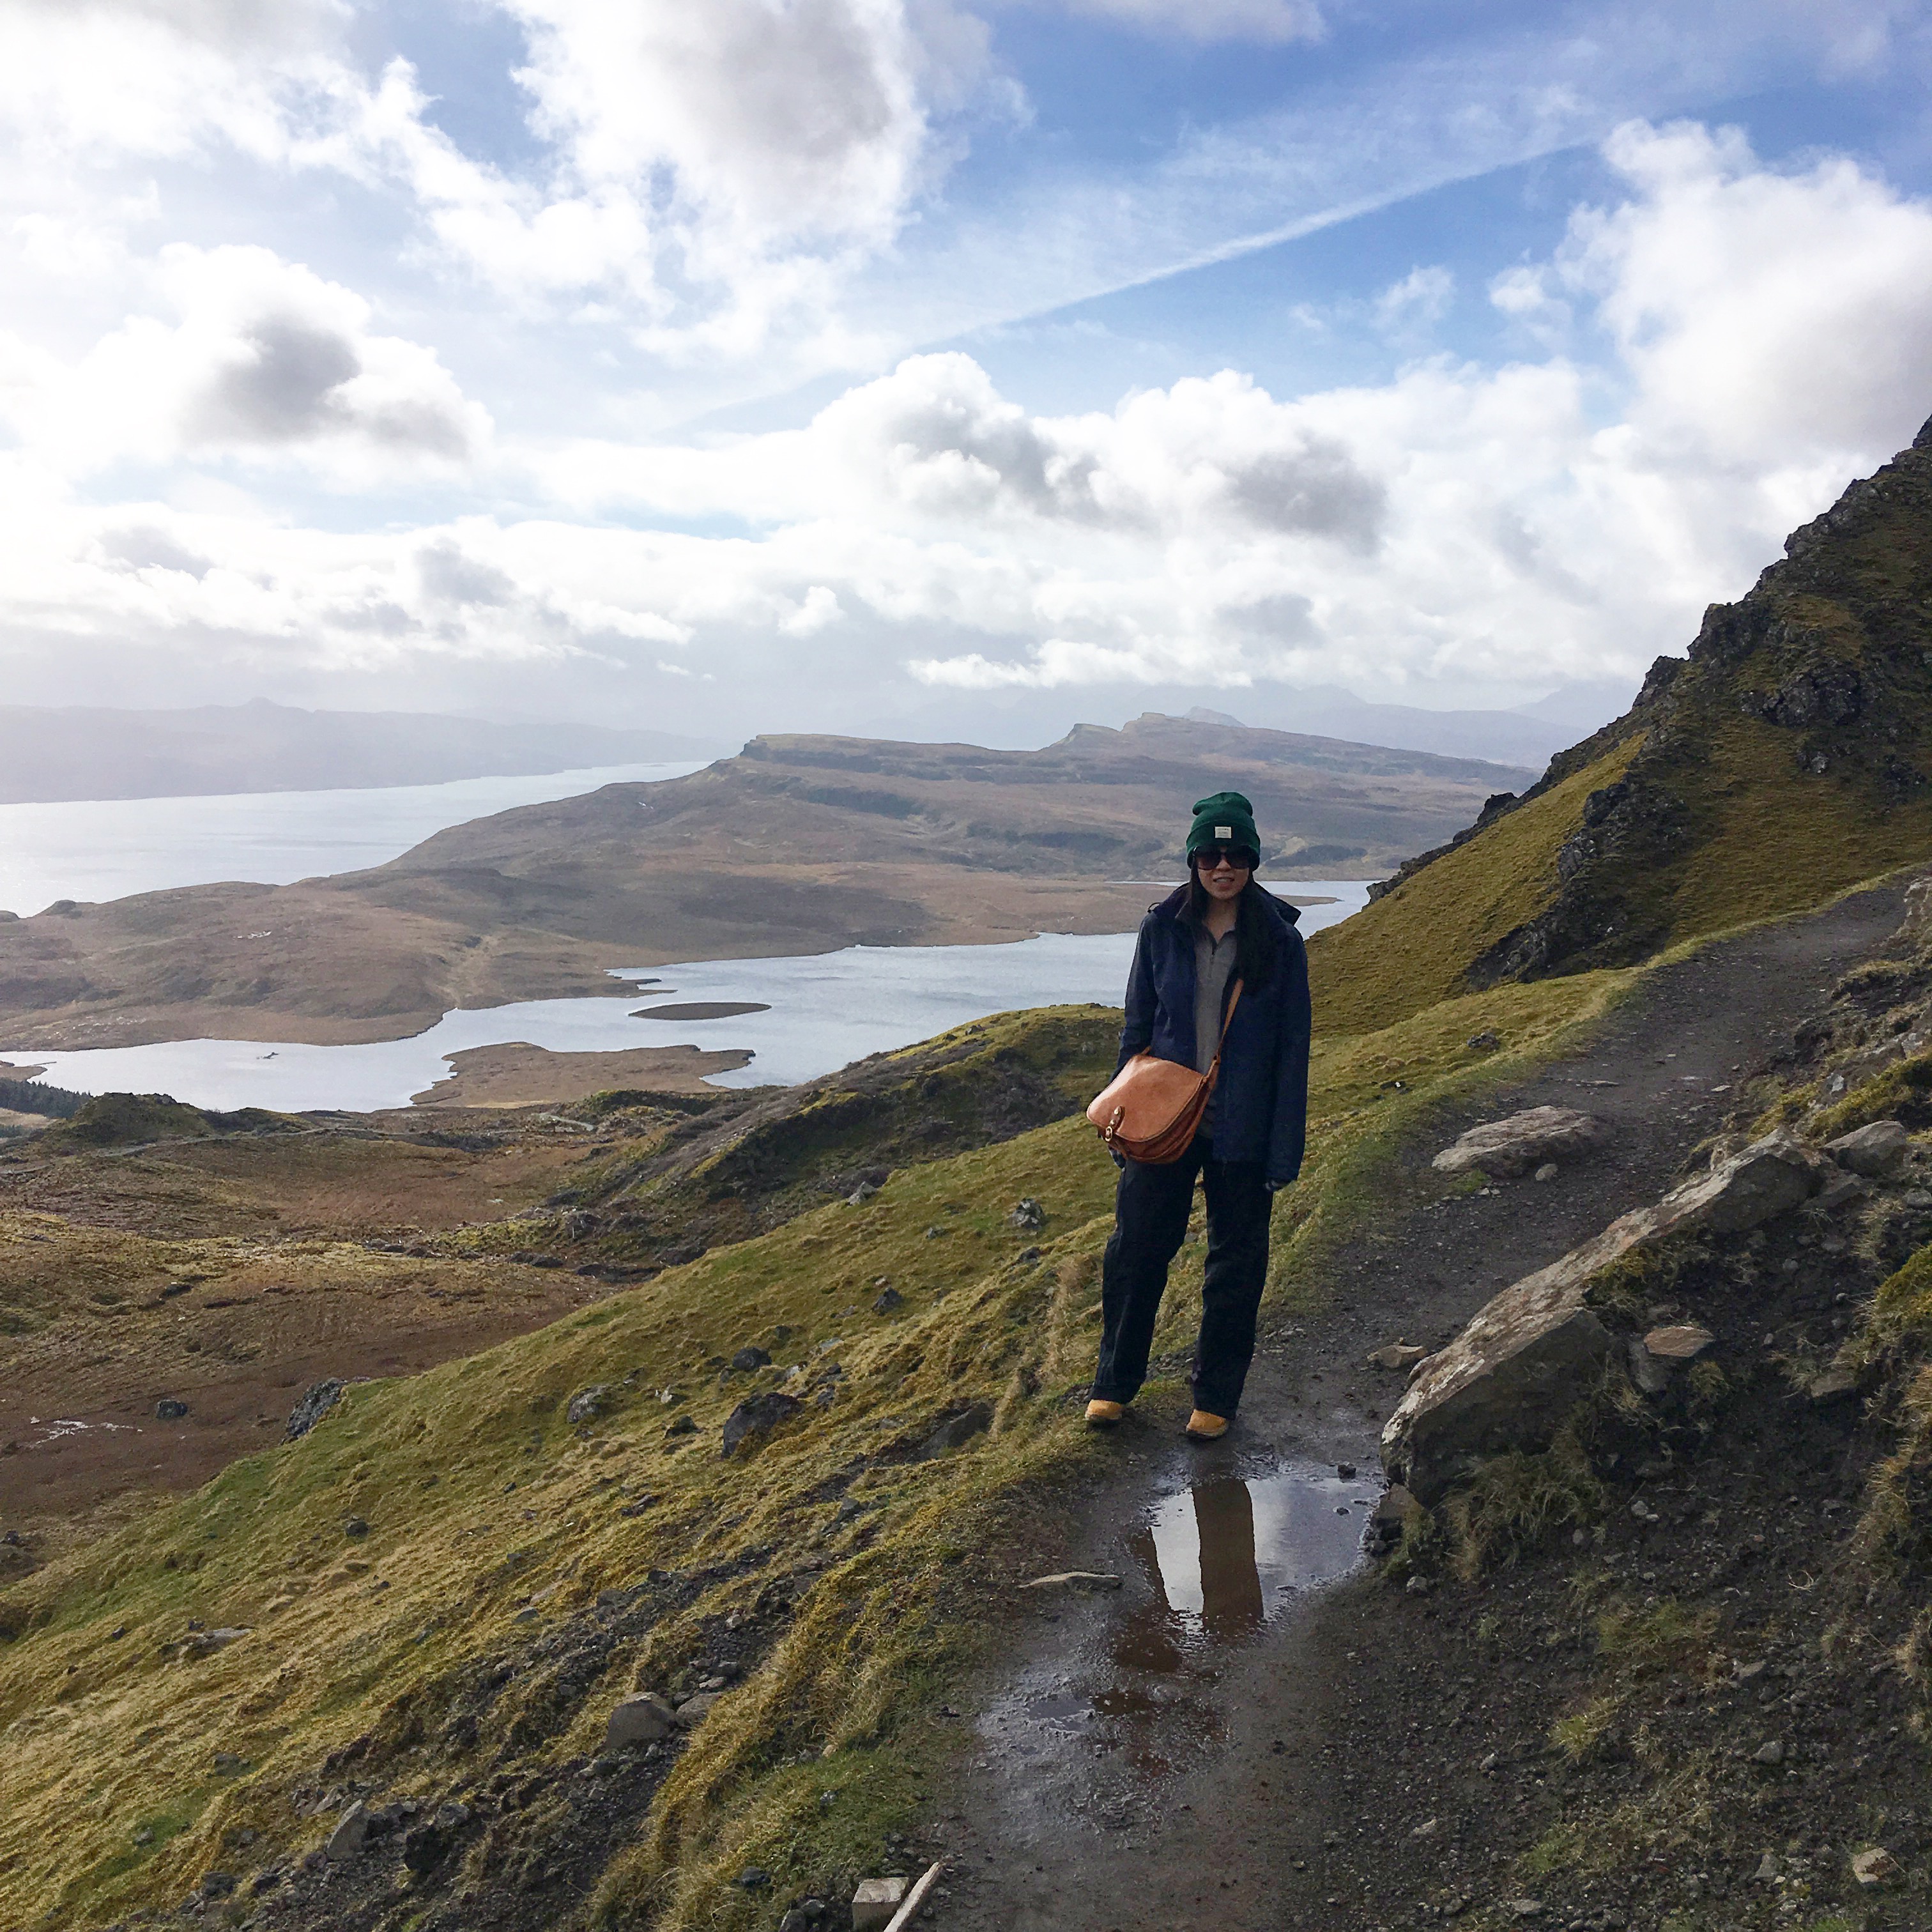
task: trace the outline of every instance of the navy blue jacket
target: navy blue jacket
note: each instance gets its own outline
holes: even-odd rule
[[[1295,926],[1298,910],[1256,886],[1256,896],[1276,917],[1275,965],[1262,989],[1244,988],[1226,1036],[1216,1095],[1214,1151],[1217,1160],[1262,1163],[1268,1183],[1279,1186],[1294,1180],[1302,1165],[1305,1139],[1311,1012],[1304,944]],[[1196,1062],[1196,925],[1184,916],[1189,890],[1184,884],[1143,917],[1128,983],[1118,1065],[1139,1052],[1192,1067]]]

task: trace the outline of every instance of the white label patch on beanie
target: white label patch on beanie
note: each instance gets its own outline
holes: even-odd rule
[[[1216,838],[1226,840],[1233,836],[1232,826],[1218,826],[1215,829],[1214,836]]]

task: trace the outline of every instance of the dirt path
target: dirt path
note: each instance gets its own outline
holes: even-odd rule
[[[1118,1436],[1120,1479],[1079,1508],[1089,1529],[1064,1550],[1064,1564],[1124,1578],[1118,1593],[1058,1595],[1022,1636],[1017,1660],[977,1700],[975,1744],[937,1808],[931,1850],[951,1862],[940,1923],[956,1932],[1151,1932],[1198,1920],[1224,1932],[1390,1927],[1409,1922],[1423,1874],[1468,1870],[1478,1902],[1492,1895],[1473,1877],[1522,1846],[1500,1792],[1483,1829],[1454,1850],[1410,1836],[1449,1774],[1437,1734],[1486,1697],[1501,1708],[1508,1689],[1454,1676],[1454,1646],[1430,1646],[1426,1605],[1399,1603],[1363,1578],[1311,1592],[1309,1583],[1346,1571],[1378,1479],[1378,1435],[1400,1384],[1362,1366],[1367,1350],[1396,1336],[1432,1346],[1448,1337],[1492,1293],[1665,1190],[1693,1148],[1723,1124],[1732,1092],[1780,1050],[1840,974],[1892,934],[1900,913],[1904,886],[1861,894],[1821,914],[1747,934],[1658,972],[1573,1054],[1439,1127],[1400,1156],[1382,1223],[1338,1257],[1331,1306],[1321,1317],[1265,1335],[1237,1431],[1213,1450],[1190,1451],[1174,1434],[1180,1414],[1138,1415]],[[1601,1151],[1544,1185],[1525,1180],[1447,1200],[1427,1164],[1434,1151],[1475,1120],[1544,1103],[1584,1107],[1612,1130]],[[1474,1816],[1490,1787],[1468,1771],[1457,1808]]]

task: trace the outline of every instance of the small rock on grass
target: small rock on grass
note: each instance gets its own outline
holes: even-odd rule
[[[726,1420],[722,1434],[722,1454],[728,1457],[748,1438],[766,1433],[796,1414],[802,1406],[797,1399],[776,1391],[750,1397],[737,1405]]]
[[[702,1692],[687,1699],[677,1706],[675,1713],[676,1723],[685,1730],[694,1729],[708,1718],[722,1694],[712,1692]]]
[[[228,1645],[250,1634],[250,1627],[226,1627],[201,1630],[187,1639],[182,1646],[183,1654],[196,1658],[206,1658],[226,1648]]]
[[[340,1378],[328,1378],[310,1384],[292,1410],[285,1428],[284,1441],[294,1441],[304,1436],[339,1401],[346,1385]]]
[[[885,1316],[896,1311],[904,1305],[904,1298],[896,1288],[887,1286],[875,1298],[872,1304],[873,1312]]]
[[[677,1724],[676,1715],[667,1700],[655,1694],[644,1693],[625,1700],[613,1708],[607,1720],[606,1749],[617,1750],[638,1744],[656,1742],[670,1735]]]
[[[912,1459],[916,1461],[928,1460],[958,1448],[989,1429],[993,1412],[986,1403],[975,1403],[956,1414],[943,1418],[916,1446]]]
[[[731,1357],[730,1366],[736,1371],[747,1372],[769,1365],[772,1360],[770,1352],[753,1344],[741,1348]]]
[[[332,1862],[343,1862],[356,1857],[362,1848],[369,1832],[370,1820],[367,1806],[358,1800],[342,1814],[325,1847],[326,1857]]]
[[[667,1437],[677,1437],[696,1433],[698,1426],[694,1418],[688,1413],[678,1417],[666,1426],[664,1432]]]
[[[1894,1882],[1902,1876],[1901,1868],[1894,1857],[1884,1847],[1873,1847],[1855,1855],[1850,1862],[1854,1880],[1862,1887],[1876,1887]]]
[[[603,1412],[611,1390],[608,1384],[594,1384],[580,1390],[571,1397],[566,1408],[566,1420],[573,1426],[584,1424],[597,1418]]]
[[[190,1413],[188,1404],[174,1398],[164,1397],[157,1402],[155,1410],[156,1419],[162,1420],[172,1420],[182,1419]]]

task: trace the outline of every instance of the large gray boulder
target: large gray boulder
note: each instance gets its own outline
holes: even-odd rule
[[[1437,1171],[1451,1175],[1476,1170],[1499,1178],[1514,1178],[1548,1162],[1574,1159],[1598,1144],[1604,1136],[1601,1123],[1588,1114],[1563,1108],[1542,1106],[1472,1128],[1436,1156],[1432,1164]]]
[[[1823,1186],[1832,1166],[1788,1133],[1779,1132],[1754,1144],[1650,1206],[1627,1214],[1589,1241],[1503,1291],[1478,1312],[1455,1340],[1423,1363],[1382,1432],[1384,1466],[1423,1502],[1431,1502],[1484,1458],[1509,1449],[1546,1449],[1565,1418],[1598,1386],[1604,1374],[1624,1374],[1623,1353],[1588,1302],[1590,1286],[1615,1262],[1682,1230],[1698,1226],[1723,1234],[1745,1232],[1798,1205]]]

